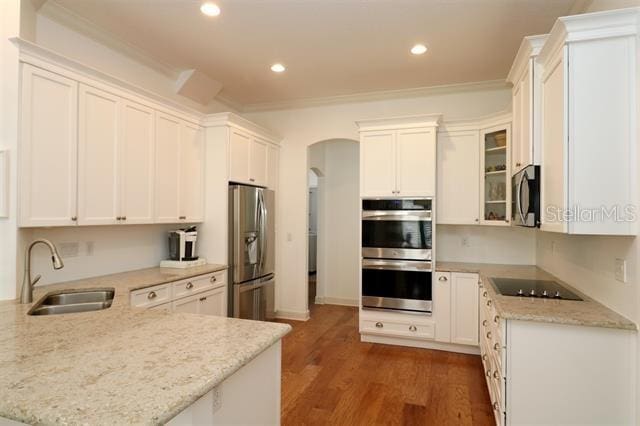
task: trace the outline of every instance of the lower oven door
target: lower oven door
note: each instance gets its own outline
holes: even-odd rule
[[[395,310],[415,313],[430,314],[432,310],[432,267],[431,262],[398,260],[363,259],[362,274],[362,304],[364,309],[376,309]]]

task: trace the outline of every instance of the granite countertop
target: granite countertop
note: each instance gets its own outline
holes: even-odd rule
[[[168,421],[291,331],[290,325],[200,315],[171,313],[161,310],[134,309],[129,307],[129,291],[225,269],[222,265],[207,265],[188,269],[151,268],[36,288],[34,302],[48,292],[65,288],[78,289],[82,288],[115,287],[116,293],[112,307],[106,310],[74,314],[36,317],[25,315],[32,304],[22,305],[13,301],[0,303],[0,416],[32,424],[160,424]]]
[[[502,318],[508,319],[587,326],[632,330],[637,330],[637,325],[633,322],[587,296],[583,293],[547,272],[533,265],[505,265],[474,263],[448,262],[436,262],[436,271],[442,271],[478,273],[489,296],[494,302],[495,309]],[[508,278],[532,278],[548,280],[553,280],[579,295],[583,300],[579,301],[544,299],[538,298],[504,296],[498,294],[489,277]]]

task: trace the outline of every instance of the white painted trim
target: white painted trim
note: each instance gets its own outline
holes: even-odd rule
[[[10,206],[9,204],[10,196],[10,169],[9,148],[0,148],[0,218],[8,218]]]
[[[547,40],[548,34],[539,35],[524,37],[522,41],[513,63],[508,75],[506,81],[512,84],[520,80],[522,74],[528,67],[530,59],[537,56]]]
[[[310,319],[310,314],[308,310],[303,312],[299,311],[292,311],[278,310],[276,313],[276,318],[281,319],[301,321],[306,321]]]
[[[125,55],[134,60],[152,69],[173,80],[176,80],[181,70],[169,64],[151,56],[143,50],[129,43],[100,27],[93,22],[73,12],[56,2],[48,1],[40,8],[39,13],[52,20],[105,46]]]
[[[462,345],[456,344],[443,343],[432,341],[408,339],[392,337],[388,337],[365,334],[361,334],[361,341],[364,342],[414,347],[419,348],[436,350],[474,355],[479,355],[480,351],[479,346]]]
[[[232,112],[225,112],[221,113],[211,114],[205,116],[201,124],[205,127],[214,127],[227,126],[234,127],[243,131],[267,140],[272,143],[279,145],[282,138],[271,131],[244,118]]]
[[[323,304],[333,305],[346,306],[359,307],[359,300],[357,299],[342,298],[328,297],[324,297],[323,300]]]
[[[511,124],[512,118],[512,114],[511,109],[497,113],[472,119],[466,119],[447,121],[442,122],[438,128],[438,133],[446,133],[462,131],[476,131],[480,128],[493,127],[499,125]]]
[[[160,105],[153,107],[170,114],[199,124],[206,115],[201,112],[187,107],[177,102],[103,72],[30,42],[19,38],[10,39],[20,49],[20,61],[41,68],[48,70],[97,88],[111,92],[117,91],[120,96],[128,98],[132,96],[145,98],[149,102]]]
[[[359,120],[355,122],[358,127],[360,132],[367,131],[393,130],[432,127],[438,127],[442,117],[442,113],[436,113],[434,114],[427,114],[421,115],[371,119]]]
[[[439,94],[495,90],[502,90],[509,87],[504,80],[489,80],[486,81],[450,84],[433,86],[381,91],[377,91],[354,94],[280,101],[259,103],[247,104],[240,110],[243,112],[255,112],[260,111],[293,109],[314,107],[363,102],[369,102],[403,98],[412,98],[428,96]]]

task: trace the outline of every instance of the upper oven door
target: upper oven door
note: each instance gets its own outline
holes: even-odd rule
[[[432,238],[432,223],[430,211],[418,211],[414,212],[400,211],[364,211],[362,219],[362,257],[379,258],[424,260],[431,260]]]

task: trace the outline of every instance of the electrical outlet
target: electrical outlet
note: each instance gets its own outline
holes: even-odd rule
[[[70,258],[79,256],[79,242],[64,242],[59,244],[58,245],[59,253],[62,258]]]
[[[626,271],[626,260],[624,259],[616,258],[615,261],[615,279],[620,282],[625,283],[627,282]]]

